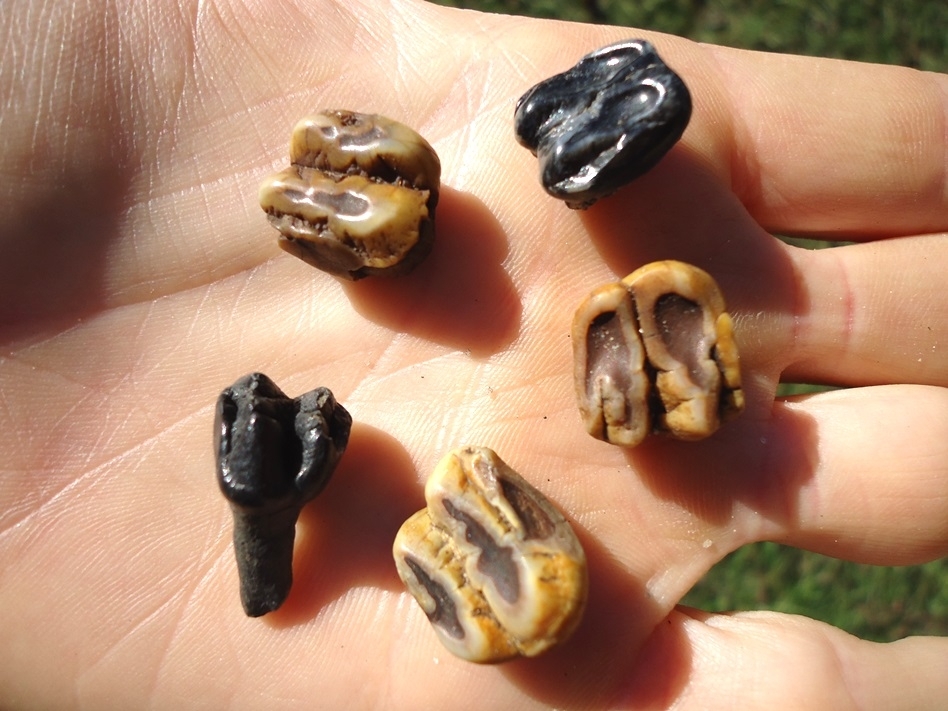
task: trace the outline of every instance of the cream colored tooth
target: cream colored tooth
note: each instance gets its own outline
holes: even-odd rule
[[[535,656],[567,638],[577,626],[585,607],[588,586],[584,551],[568,523],[546,498],[486,447],[466,447],[452,451],[438,465],[425,486],[427,508],[412,516],[400,529],[392,549],[400,576],[429,618],[442,643],[455,655],[473,662],[493,663],[519,656]]]

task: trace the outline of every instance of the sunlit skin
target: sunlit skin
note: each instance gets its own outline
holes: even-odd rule
[[[948,253],[948,77],[899,68],[734,51],[647,32],[461,12],[410,0],[44,2],[7,0],[0,26],[0,432],[0,706],[7,708],[514,708],[938,709],[948,697],[948,640],[922,637],[876,646],[807,618],[768,613],[704,614],[676,604],[715,562],[747,542],[769,539],[855,561],[889,565],[920,563],[948,555],[948,294],[944,282]],[[424,505],[423,481],[447,450],[466,444],[489,446],[566,514],[588,554],[590,596],[585,618],[568,643],[539,658],[484,668],[451,657],[397,577],[390,549],[399,524]],[[655,259],[680,259],[705,268],[722,287],[741,352],[746,411],[701,443],[652,438],[632,451],[588,436],[575,405],[569,332],[573,311],[590,290]],[[381,113],[414,128],[438,150],[443,169],[435,248],[408,276],[344,284],[281,251],[256,198],[261,179],[286,165],[288,134],[298,119],[326,107]],[[330,387],[355,420],[347,452],[327,489],[303,510],[298,527],[292,592],[280,611],[252,620],[241,611],[228,505],[217,489],[212,444],[213,407],[220,390],[251,371],[265,371],[291,398],[321,385]],[[540,187],[537,162],[512,136],[513,105],[525,90],[596,48],[632,36],[646,37],[689,85],[694,102],[693,118],[680,143],[648,174],[585,212],[571,211]],[[773,398],[779,379],[858,386],[787,402]],[[813,253],[782,245],[772,232],[854,240],[855,245]]]

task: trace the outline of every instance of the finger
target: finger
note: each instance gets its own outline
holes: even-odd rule
[[[783,710],[885,709],[940,709],[948,689],[948,678],[944,673],[944,660],[948,650],[948,640],[929,638],[910,638],[885,645],[860,640],[830,626],[807,618],[771,613],[741,613],[730,615],[711,615],[681,607],[657,627],[641,651],[627,694],[616,706],[638,708],[650,705],[680,709],[770,709],[776,704]]]
[[[691,84],[697,96],[695,121],[713,136],[715,126],[727,127],[730,136],[715,135],[727,155],[720,165],[730,166],[732,187],[755,218],[770,231],[852,238],[938,232],[948,230],[948,76],[894,67],[703,47],[701,53],[708,69],[698,72]]]
[[[939,232],[948,230],[948,77],[908,69],[834,60],[773,55],[689,43],[676,38],[658,35],[654,40],[664,59],[684,78],[692,94],[694,106],[691,122],[679,146],[651,172],[660,171],[671,158],[680,181],[670,189],[692,191],[686,208],[705,207],[706,197],[688,183],[692,173],[709,172],[735,193],[754,219],[771,232],[853,239]],[[569,65],[560,57],[569,40],[563,37],[547,61],[536,61],[528,80],[542,80],[552,66],[559,72]],[[650,194],[651,173],[622,192],[659,206]],[[730,225],[718,222],[719,233]]]
[[[812,421],[813,441],[819,443],[812,472],[789,486],[784,493],[793,514],[783,522],[772,520],[758,535],[846,560],[883,565],[904,565],[924,562],[948,555],[948,440],[944,436],[948,413],[948,389],[916,386],[882,386],[825,393],[783,405],[789,411]]]
[[[733,218],[725,245],[717,245],[713,234],[703,234],[700,227],[689,231],[682,210],[653,215],[637,213],[639,225],[668,227],[671,222],[680,230],[657,241],[649,233],[631,239],[617,228],[624,218],[611,205],[587,220],[591,237],[615,276],[655,259],[678,258],[701,266],[717,278],[734,321],[743,372],[777,381],[857,385],[904,383],[948,385],[948,302],[942,285],[948,256],[948,237],[942,235],[917,236],[821,250],[808,250],[782,245]],[[606,273],[587,280],[589,284],[610,280]]]
[[[948,418],[948,390],[934,387],[896,385],[835,391],[778,403],[766,412],[748,411],[707,440],[686,444],[656,437],[625,453],[633,482],[609,497],[625,509],[623,534],[615,536],[615,547],[629,557],[641,577],[648,580],[652,599],[677,602],[703,573],[725,555],[750,542],[770,540],[857,562],[881,565],[906,565],[930,561],[948,555],[948,446],[943,427]],[[675,514],[656,517],[655,513],[670,508]]]
[[[791,342],[785,352],[785,380],[856,385],[897,382],[948,385],[948,302],[944,290],[945,266],[948,262],[948,236],[934,235],[814,251],[790,249],[800,286],[791,313],[781,319]]]

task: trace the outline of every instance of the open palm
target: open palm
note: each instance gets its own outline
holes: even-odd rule
[[[654,34],[649,39],[691,88],[696,110],[683,140],[651,173],[584,213],[573,212],[541,191],[535,160],[513,140],[512,109],[523,90],[630,31],[452,11],[413,1],[35,3],[13,0],[0,33],[0,196],[6,212],[0,235],[0,706],[9,707],[406,708],[650,707],[715,708],[919,708],[948,698],[947,641],[922,638],[875,646],[811,620],[768,613],[707,615],[675,605],[712,564],[744,543],[768,538],[861,562],[907,565],[948,554],[948,294],[944,287],[948,226],[946,78],[902,69],[736,52]],[[389,549],[401,521],[423,506],[422,483],[444,452],[463,444],[488,445],[567,513],[588,552],[591,590],[586,618],[570,641],[544,657],[485,668],[449,656],[397,578]],[[660,257],[687,260],[714,274],[727,298],[741,350],[748,410],[704,443],[655,440],[628,452],[590,438],[580,423],[572,390],[569,327],[574,309],[591,289]],[[296,119],[326,107],[381,113],[414,127],[438,149],[444,172],[434,252],[407,277],[343,284],[280,251],[256,199],[260,179],[285,164],[288,133]],[[298,529],[294,587],[283,609],[260,619],[245,618],[240,606],[229,508],[217,489],[211,441],[214,401],[222,388],[259,369],[291,396],[324,384],[355,418],[348,451],[327,490],[304,510]],[[780,376],[861,387],[785,402],[773,400]],[[864,243],[814,254],[783,246],[769,232],[834,236]]]

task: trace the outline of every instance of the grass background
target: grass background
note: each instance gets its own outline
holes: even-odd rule
[[[941,0],[748,0],[435,0],[437,4],[485,11],[644,28],[685,36],[695,40],[744,48],[843,58],[895,64],[936,71],[947,71],[948,4]]]
[[[744,48],[895,64],[934,71],[948,72],[948,2],[941,0],[745,0],[435,0],[438,4],[486,11],[644,28],[685,36],[695,40]],[[948,559],[917,566],[887,567],[859,565],[767,542],[745,546],[724,559],[685,597],[684,604],[712,611],[765,609],[802,614],[834,624],[867,640],[889,641],[913,634],[948,635]],[[783,393],[807,390],[805,384],[782,387]],[[806,242],[804,247],[828,247],[830,243]]]

